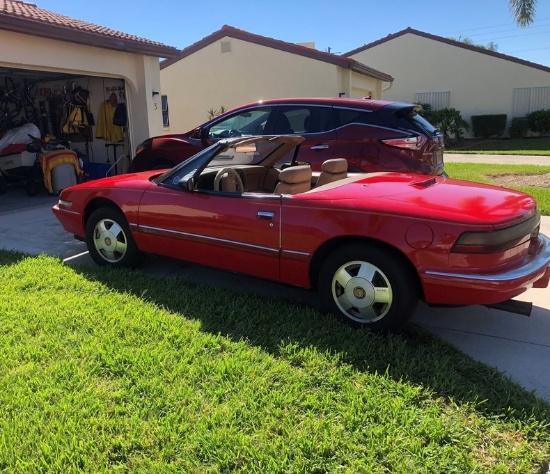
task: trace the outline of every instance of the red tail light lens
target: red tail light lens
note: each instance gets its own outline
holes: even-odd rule
[[[420,150],[424,146],[428,139],[422,135],[418,135],[420,136],[389,139],[380,140],[386,145],[399,148],[415,150]]]

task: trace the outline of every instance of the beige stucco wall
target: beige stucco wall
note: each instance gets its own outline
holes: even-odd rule
[[[227,37],[211,44],[183,59],[161,70],[162,94],[167,95],[169,104],[170,127],[164,130],[172,132],[185,132],[200,124],[208,119],[208,111],[212,109],[219,110],[222,105],[226,110],[246,103],[264,99],[288,97],[337,97],[343,92],[349,97],[363,97],[369,91],[380,91],[380,86],[378,81],[325,62]],[[231,43],[231,51],[222,53],[222,43]]]
[[[383,93],[386,100],[414,102],[415,93],[450,91],[450,106],[459,110],[464,118],[469,121],[472,115],[507,113],[508,121],[512,118],[513,106],[513,89],[520,87],[531,87],[550,86],[550,74],[540,70],[513,62],[432,40],[413,34],[406,34],[354,55],[353,58],[394,77],[394,81],[390,89]]]
[[[3,31],[0,31],[0,44],[11,45],[0,50],[0,67],[52,71],[73,74],[84,77],[92,77],[89,81],[77,81],[81,86],[90,90],[90,107],[92,112],[97,114],[99,103],[105,99],[105,87],[117,84],[125,84],[129,123],[128,127],[130,142],[129,153],[133,155],[135,146],[144,139],[162,132],[162,116],[160,102],[160,95],[153,97],[152,90],[160,91],[160,81],[159,62],[157,58],[52,40]],[[93,149],[95,161],[104,161],[106,152],[103,140],[94,140]]]

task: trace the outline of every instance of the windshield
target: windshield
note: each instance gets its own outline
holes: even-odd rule
[[[188,159],[167,170],[163,173],[154,177],[151,181],[157,184],[163,182],[167,178],[174,174],[178,175],[178,171],[183,167],[187,167],[189,166],[194,167],[189,163],[199,162],[205,154],[209,154],[215,149],[222,148],[225,146],[221,141],[205,149]]]

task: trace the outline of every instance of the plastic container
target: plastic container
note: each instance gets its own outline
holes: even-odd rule
[[[111,164],[107,163],[99,163],[85,162],[83,167],[86,174],[86,180],[93,180],[97,179],[104,178],[108,175],[109,169],[111,168]]]
[[[77,184],[77,177],[75,169],[73,165],[69,164],[62,164],[52,169],[51,173],[52,187],[53,192],[56,194],[68,187]]]

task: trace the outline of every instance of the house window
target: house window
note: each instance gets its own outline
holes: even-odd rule
[[[513,92],[513,117],[522,117],[534,111],[545,109],[550,109],[550,87],[528,87],[526,88],[515,88]]]
[[[166,95],[161,95],[162,106],[162,110],[163,126],[168,128],[169,124],[169,117],[168,100]]]
[[[415,98],[413,102],[423,104],[430,104],[433,110],[438,110],[445,109],[450,107],[450,91],[445,91],[441,92],[429,92],[415,93]]]

